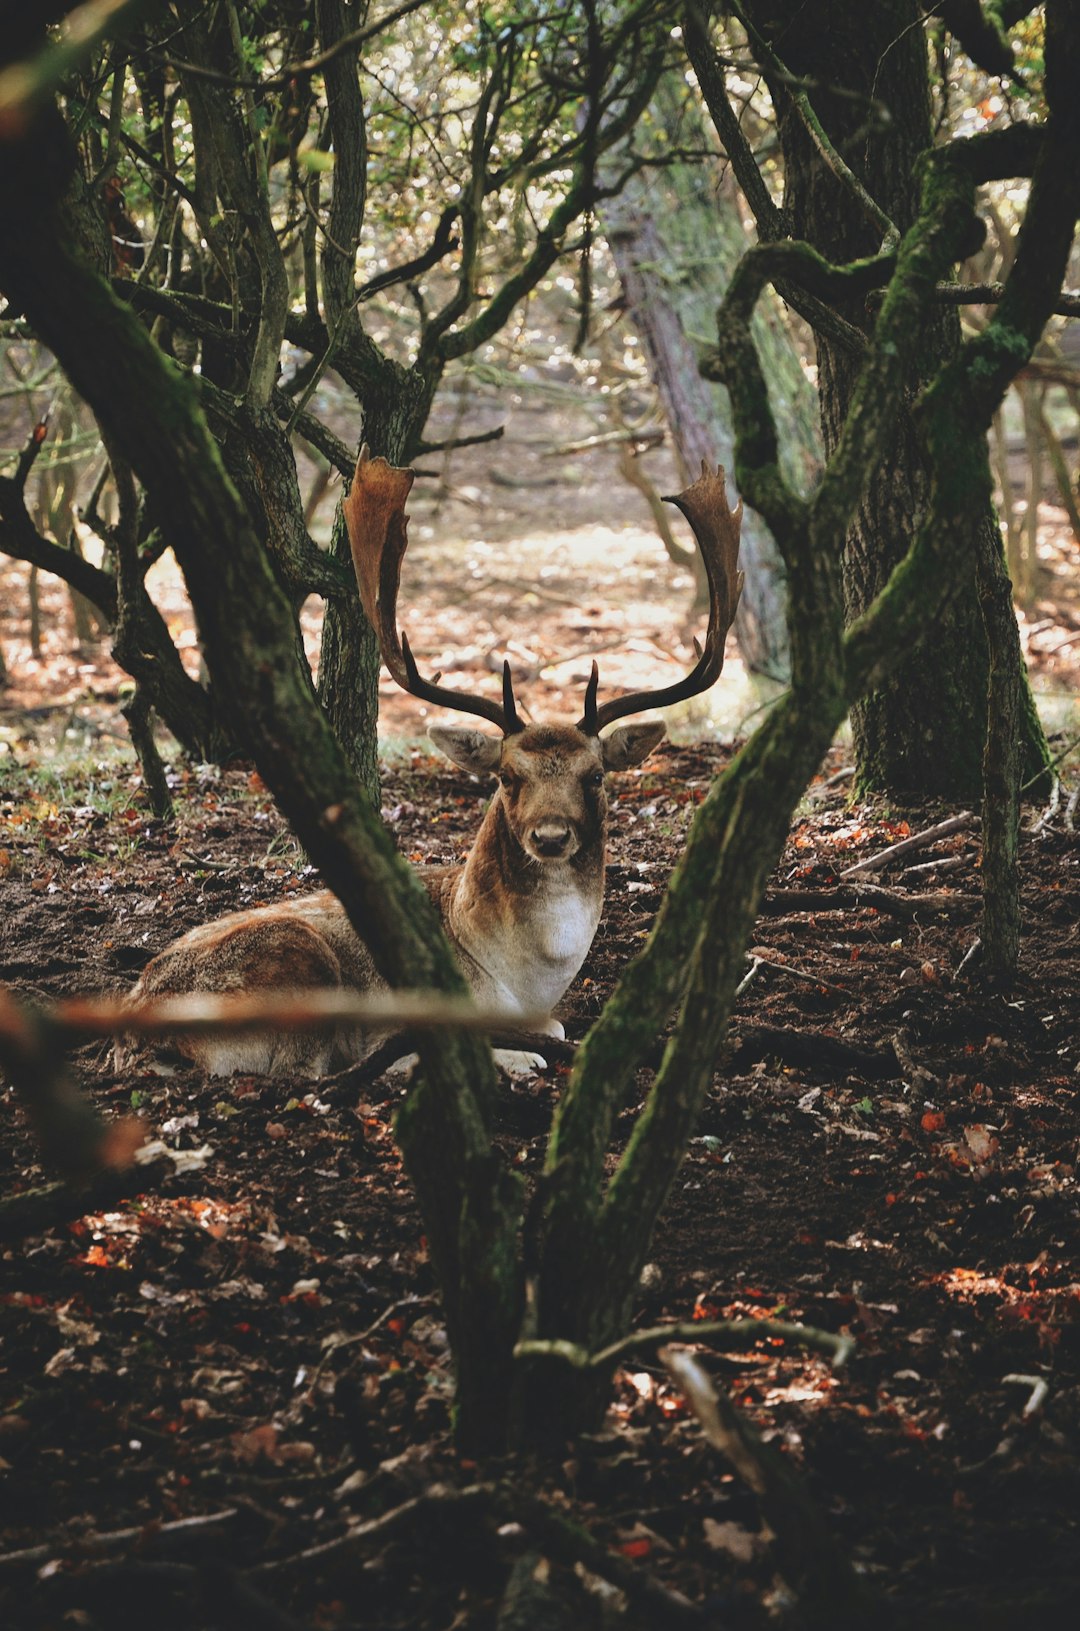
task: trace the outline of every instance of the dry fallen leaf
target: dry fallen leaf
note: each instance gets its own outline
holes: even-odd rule
[[[706,1516],[703,1521],[704,1539],[711,1549],[724,1552],[740,1563],[749,1563],[753,1558],[758,1537],[735,1522],[719,1522]]]

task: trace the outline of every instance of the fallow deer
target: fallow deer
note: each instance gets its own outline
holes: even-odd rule
[[[660,720],[622,725],[603,738],[600,731],[627,715],[676,703],[711,688],[723,666],[725,638],[743,585],[737,562],[742,505],[730,510],[722,469],[709,470],[674,500],[691,524],[703,556],[710,588],[708,630],[694,669],[678,683],[598,703],[598,669],[593,662],[581,719],[575,724],[525,724],[517,712],[509,663],[504,663],[501,701],[445,688],[420,676],[407,639],[397,631],[398,586],[407,540],[406,500],[415,476],[361,450],[345,511],[361,598],[391,676],[405,691],[432,704],[480,717],[496,727],[497,735],[462,726],[430,728],[430,738],[455,764],[476,775],[498,778],[493,796],[464,865],[420,869],[476,1000],[508,1017],[556,1007],[586,958],[600,920],[604,884],[607,806],[604,774],[640,763],[666,734]],[[345,987],[368,993],[382,985],[366,948],[333,895],[327,892],[234,914],[188,932],[147,964],[131,1000],[193,992],[219,993],[275,988]],[[332,1037],[292,1036],[180,1039],[180,1048],[208,1071],[320,1075],[334,1063],[362,1057],[378,1038],[351,1033]]]

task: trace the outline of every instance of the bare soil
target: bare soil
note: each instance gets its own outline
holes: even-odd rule
[[[896,867],[878,880],[899,895],[945,889],[953,907],[905,918],[842,902],[840,869],[948,812],[855,806],[821,780],[794,829],[754,942],[759,971],[744,993],[700,1126],[667,1208],[636,1321],[771,1314],[854,1335],[858,1352],[844,1372],[771,1342],[707,1366],[802,1475],[839,1541],[896,1607],[898,1623],[1026,1627],[1071,1608],[1080,1582],[1080,1266],[1077,1249],[1080,1052],[1080,842],[1061,817],[1024,837],[1025,944],[1021,980],[1007,996],[987,994],[956,973],[977,926],[978,836],[963,830],[906,862],[963,858],[933,885]],[[198,1170],[6,1240],[0,1265],[0,1619],[12,1628],[272,1625],[436,1629],[493,1626],[510,1568],[530,1532],[444,1498],[479,1477],[454,1454],[449,1428],[449,1357],[421,1227],[391,1134],[401,1086],[159,1076],[140,1066],[118,1073],[100,1048],[77,1058],[78,1080],[107,1114],[138,1109],[172,1146],[212,1150]],[[0,799],[6,861],[0,979],[28,997],[127,985],[151,954],[189,924],[311,885],[257,777],[182,772],[175,829],[152,823],[122,779],[87,802],[42,800],[26,776],[12,776]],[[632,1360],[619,1375],[606,1428],[546,1479],[546,1498],[631,1570],[685,1593],[711,1627],[801,1622],[778,1583],[755,1497],[706,1444],[678,1394],[651,1361]],[[579,1038],[646,933],[695,804],[727,757],[719,747],[665,748],[615,791],[607,915],[563,1015],[570,1038]],[[450,861],[469,843],[486,790],[416,754],[386,776],[386,811],[407,855]],[[562,1072],[504,1083],[497,1136],[505,1159],[537,1171]],[[42,1181],[35,1148],[9,1093],[0,1126],[7,1194]],[[614,1606],[555,1559],[554,1578],[576,1595],[575,1625],[624,1622]],[[351,1526],[371,1522],[441,1485],[395,1524],[335,1547]],[[625,1138],[650,1075],[643,1070],[617,1130]],[[814,911],[793,909],[790,889],[821,891]],[[657,1625],[656,1610],[632,1599],[631,1623]]]

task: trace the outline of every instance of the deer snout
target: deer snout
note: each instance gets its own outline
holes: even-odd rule
[[[562,859],[568,857],[576,847],[574,828],[569,821],[562,819],[549,819],[535,823],[529,834],[529,842],[535,856],[540,859]]]

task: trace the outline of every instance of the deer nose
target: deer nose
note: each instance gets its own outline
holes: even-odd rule
[[[549,820],[535,824],[530,835],[535,854],[547,858],[559,858],[566,854],[570,846],[572,837],[572,829],[569,822],[560,820]]]

